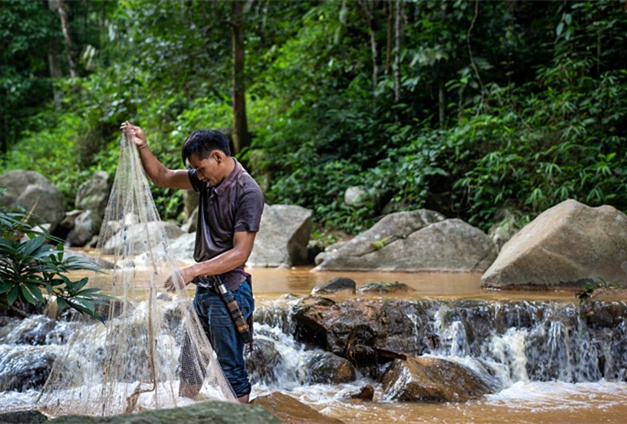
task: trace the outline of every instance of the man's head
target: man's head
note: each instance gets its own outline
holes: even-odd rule
[[[207,159],[213,150],[221,150],[227,157],[231,155],[229,144],[227,137],[219,131],[211,130],[196,130],[189,135],[182,148],[182,159],[184,163],[189,159],[191,155],[195,154],[201,159]]]
[[[220,184],[232,170],[234,165],[233,160],[227,160],[231,157],[228,141],[225,135],[217,131],[211,130],[196,130],[186,140],[182,149],[182,158],[184,162],[188,162],[191,168],[195,169],[199,179],[207,182],[214,187]]]

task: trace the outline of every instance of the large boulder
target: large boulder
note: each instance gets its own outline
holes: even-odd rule
[[[85,211],[92,211],[102,219],[106,209],[109,197],[110,188],[109,175],[103,171],[97,171],[90,179],[82,183],[79,187],[76,194],[75,204],[76,208]]]
[[[208,423],[223,424],[281,424],[281,422],[269,413],[264,407],[237,403],[209,401],[178,408],[144,411],[133,414],[123,414],[114,416],[104,417],[68,415],[48,421],[52,424],[80,424],[89,423],[96,424],[100,423],[115,424],[136,424],[140,423],[163,424],[179,423],[192,424],[204,424]]]
[[[497,256],[496,247],[484,232],[458,219],[446,219],[436,212],[425,210],[394,213],[385,217],[371,228],[333,252],[329,252],[315,270],[367,271],[385,271],[418,272],[422,271],[445,272],[462,272],[485,271]]]
[[[6,187],[5,196],[0,198],[0,205],[11,207],[20,207],[28,211],[33,211],[33,222],[38,223],[50,223],[52,230],[64,218],[65,214],[66,201],[62,193],[45,177],[34,171],[14,170],[0,176],[0,187]]]
[[[482,287],[552,287],[564,285],[578,285],[600,278],[623,287],[627,287],[627,215],[610,206],[589,207],[574,200],[567,200],[542,213],[504,245],[498,257],[481,278]]]
[[[128,254],[139,254],[147,252],[152,248],[157,248],[156,243],[158,243],[165,239],[169,240],[173,240],[185,234],[178,226],[172,223],[164,221],[154,221],[143,224],[137,224],[125,225],[108,240],[104,244],[103,249],[106,254],[118,251],[128,244]],[[151,247],[150,243],[156,244]]]
[[[274,392],[268,395],[258,397],[252,400],[251,404],[262,406],[268,410],[284,424],[342,424],[343,422],[337,419],[326,416],[320,413],[292,397],[279,392]]]
[[[312,227],[312,211],[299,206],[287,205],[265,205],[261,220],[260,229],[256,237],[253,250],[247,262],[247,266],[256,267],[271,267],[303,265],[307,263],[308,255],[307,247]]]
[[[453,361],[432,357],[409,357],[405,359],[395,359],[382,378],[384,400],[419,402],[463,402],[480,397],[485,394],[494,393],[496,388],[489,380],[469,369]]]

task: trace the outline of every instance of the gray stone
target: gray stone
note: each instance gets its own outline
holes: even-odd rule
[[[79,187],[76,194],[75,204],[78,209],[95,212],[101,219],[104,215],[107,205],[109,197],[110,189],[109,175],[103,171],[97,171],[89,180],[82,183]]]
[[[195,232],[185,234],[171,241],[169,251],[172,259],[185,263],[190,263],[195,262],[193,258],[196,236]]]
[[[194,211],[197,211],[199,204],[199,194],[192,190],[185,190],[183,193],[184,212],[187,219],[191,218]]]
[[[312,211],[299,206],[287,205],[265,205],[261,220],[260,229],[256,237],[253,250],[247,262],[247,266],[256,267],[274,267],[303,265],[307,263],[308,256],[307,247],[312,227]]]
[[[74,218],[72,228],[65,239],[72,245],[70,246],[84,246],[91,241],[94,236],[98,234],[102,222],[102,218],[97,211],[91,210],[87,210],[82,212]]]
[[[349,187],[345,192],[344,196],[344,200],[345,204],[352,207],[356,207],[364,205],[368,199],[368,193],[361,187]]]
[[[187,219],[185,223],[181,228],[184,232],[189,233],[193,233],[195,232],[197,228],[198,216],[198,208],[197,208],[192,211],[192,212]]]
[[[542,213],[504,245],[498,257],[481,278],[482,287],[552,287],[564,285],[581,285],[586,282],[601,278],[618,286],[627,287],[627,216],[613,207],[605,205],[600,207],[592,208],[573,200],[567,200]]]
[[[374,270],[385,271],[418,272],[424,271],[437,272],[482,272],[495,260],[497,254],[495,246],[484,232],[457,219],[445,220],[443,216],[435,212],[426,210],[419,210],[410,212],[400,212],[386,216],[371,228],[353,239],[336,251],[328,252],[323,261],[315,270],[366,271]]]
[[[281,424],[281,422],[269,413],[264,407],[251,405],[226,402],[212,402],[197,403],[186,407],[146,411],[130,414],[125,414],[108,417],[64,416],[48,421],[55,424],[83,424],[87,422],[95,424],[141,424],[145,423],[156,424],[170,424],[174,423],[187,424],[204,424],[208,423],[217,424]]]
[[[19,207],[28,212],[33,211],[33,223],[50,223],[52,230],[64,218],[66,202],[62,193],[45,177],[34,171],[26,171],[18,170],[11,171],[0,176],[0,187],[6,187],[5,196],[0,198],[0,205],[11,207]]]
[[[133,254],[140,254],[150,251],[151,247],[155,248],[166,238],[170,240],[176,239],[184,234],[182,230],[173,223],[161,221],[155,221],[144,224],[139,224],[125,225],[108,240],[104,244],[103,249],[105,253],[112,253],[128,244],[128,253]]]

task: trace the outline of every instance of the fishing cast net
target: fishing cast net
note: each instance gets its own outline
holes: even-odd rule
[[[223,374],[213,350],[194,311],[190,293],[178,287],[173,295],[166,292],[164,284],[169,277],[174,278],[175,286],[184,287],[179,271],[181,264],[171,258],[165,224],[160,220],[136,148],[122,137],[118,167],[100,233],[97,249],[110,264],[108,269],[90,276],[89,284],[112,296],[104,325],[77,314],[76,321],[67,324],[72,327],[70,339],[61,348],[39,401],[40,408],[51,415],[81,414],[88,415],[110,415],[141,410],[175,406],[191,401],[178,395],[181,377],[192,375],[203,385],[197,398],[236,401],[235,395]],[[181,359],[184,342],[187,347]]]

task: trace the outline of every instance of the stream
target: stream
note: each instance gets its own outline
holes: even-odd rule
[[[627,304],[623,298],[599,303],[594,310],[599,317],[614,313],[598,329],[575,315],[578,301],[573,290],[549,291],[487,291],[480,288],[480,274],[310,272],[309,268],[278,269],[274,268],[252,269],[253,285],[257,304],[256,338],[271,341],[282,358],[272,379],[256,378],[251,397],[260,396],[279,390],[296,398],[322,413],[348,423],[625,423],[627,414],[627,326],[624,314]],[[382,387],[370,378],[360,375],[355,382],[344,384],[312,384],[303,365],[315,350],[307,349],[286,330],[284,315],[296,300],[287,294],[302,296],[309,294],[314,286],[327,282],[337,276],[349,277],[356,281],[358,287],[371,282],[398,282],[407,284],[413,291],[408,293],[385,295],[330,296],[337,301],[358,298],[384,297],[414,302],[425,311],[425,316],[409,316],[418,325],[431,326],[442,342],[438,348],[424,353],[457,361],[473,369],[479,363],[488,364],[502,383],[503,390],[466,403],[406,403],[381,400]],[[70,330],[60,324],[52,331],[45,331],[50,320],[41,316],[17,322],[3,323],[0,333],[0,385],[21,361],[28,361],[35,382],[39,368],[44,370]],[[18,392],[4,389],[0,394],[0,412],[34,408],[39,392],[34,389]],[[348,400],[347,396],[358,391],[367,383],[375,388],[374,401]],[[464,313],[450,315],[449,310],[463,309],[466,305],[474,305],[482,314]],[[24,342],[24,336],[37,334],[46,340]],[[476,334],[471,338],[463,328],[476,327]],[[595,349],[603,352],[602,360],[588,352]],[[496,315],[505,316],[497,325]]]

